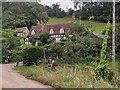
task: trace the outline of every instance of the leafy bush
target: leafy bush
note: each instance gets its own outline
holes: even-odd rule
[[[50,45],[46,51],[46,55],[48,59],[49,57],[52,58],[56,59],[58,63],[70,64],[83,63],[90,63],[92,61],[97,61],[99,60],[99,56],[101,47],[101,41],[102,40],[96,39],[96,41],[93,39],[89,37],[85,37],[81,38],[79,36],[76,40],[78,41],[69,41],[58,43],[50,44]]]
[[[32,45],[28,46],[27,47],[23,49],[23,60],[24,64],[29,66],[30,65],[34,65],[35,64],[36,65],[40,63],[40,62],[43,58],[44,52],[43,53],[43,48],[42,48],[38,46],[30,46]]]
[[[49,34],[46,32],[42,32],[39,34],[39,38],[40,40],[42,45],[46,45],[44,44],[48,43],[49,38]]]
[[[14,55],[16,50],[17,52],[20,45],[21,45],[20,40],[20,38],[15,36],[14,37],[15,33],[13,30],[2,30],[2,33],[3,37],[1,38],[2,44],[2,60],[3,64],[6,60],[9,62],[15,61],[14,60],[13,56],[14,58],[15,56]]]

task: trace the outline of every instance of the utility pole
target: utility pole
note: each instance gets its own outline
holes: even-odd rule
[[[113,0],[113,22],[112,26],[113,24],[112,29],[112,64],[113,72],[115,72],[115,0]]]

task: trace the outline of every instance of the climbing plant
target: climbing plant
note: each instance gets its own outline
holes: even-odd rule
[[[107,44],[109,35],[110,25],[109,20],[106,26],[106,30],[104,40],[103,38],[102,48],[100,52],[100,61],[99,62],[94,65],[96,65],[95,69],[96,75],[97,77],[101,77],[107,81],[112,85],[116,85],[115,82],[116,84],[116,79],[115,75],[111,69],[109,68],[109,64],[106,56],[107,50],[106,51],[107,47]]]
[[[109,20],[106,26],[106,30],[104,40],[103,38],[102,48],[100,52],[100,60],[97,64],[95,68],[96,74],[100,76],[104,77],[106,69],[107,69],[108,64],[106,58],[106,52],[107,44],[107,40],[109,35],[108,34],[110,26]]]

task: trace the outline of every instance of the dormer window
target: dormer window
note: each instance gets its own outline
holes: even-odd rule
[[[32,29],[31,35],[35,35],[35,31],[33,30]]]
[[[64,33],[64,31],[63,26],[60,30],[60,33]]]
[[[25,41],[29,41],[29,39],[27,38],[25,38]]]
[[[54,31],[52,27],[50,30],[50,34],[54,34]]]

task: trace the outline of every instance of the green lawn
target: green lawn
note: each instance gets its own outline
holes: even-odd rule
[[[92,21],[92,25],[93,27],[94,33],[98,34],[102,33],[102,32],[104,29],[106,25],[106,23],[102,23],[97,21]],[[50,18],[49,22],[47,23],[49,24],[62,23],[68,23],[72,21],[72,18],[66,17],[62,18]],[[89,25],[89,21],[85,20],[87,21],[83,20],[85,21],[82,21],[82,25],[83,23],[86,27],[87,26]],[[79,20],[77,19],[75,20],[79,22]]]
[[[105,29],[106,23],[102,23],[97,21],[92,21],[92,24],[94,32],[92,33],[101,34],[104,29]],[[87,21],[82,21],[82,23],[86,26],[90,25],[89,24],[89,22]]]
[[[68,22],[68,23],[72,21],[72,18],[65,17],[63,18],[50,18],[49,22],[47,23],[50,24],[60,23],[64,23]]]

